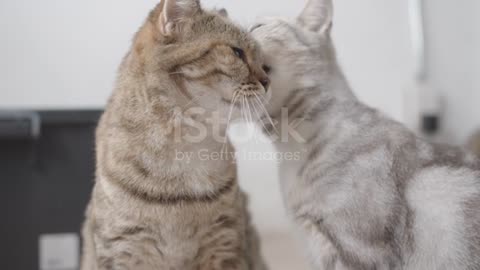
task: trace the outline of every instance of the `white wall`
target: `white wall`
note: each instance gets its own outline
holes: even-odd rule
[[[140,1],[124,0],[83,1],[55,0],[36,1],[30,0],[0,1],[0,29],[2,36],[0,47],[0,107],[45,107],[49,108],[68,107],[101,107],[108,96],[114,79],[116,67],[129,46],[131,38],[151,8],[156,4],[157,0]],[[406,17],[406,5],[401,1],[387,2],[380,0],[356,1],[336,0],[337,12],[335,34],[341,58],[352,82],[360,96],[370,103],[383,109],[397,118],[401,118],[401,85],[408,79],[409,57]],[[246,0],[242,1],[210,0],[205,2],[207,6],[223,6],[228,8],[232,17],[244,24],[252,22],[255,17],[261,15],[295,16],[303,6],[303,1]]]
[[[334,35],[340,59],[354,90],[362,100],[373,106],[378,108],[397,119],[404,120],[403,91],[411,83],[413,60],[410,45],[410,39],[408,20],[408,10],[407,1],[393,1],[371,0],[366,1],[334,0],[336,7],[336,17],[334,21]]]
[[[475,129],[480,128],[480,10],[480,1],[476,0],[449,1],[444,0],[425,0],[426,13],[428,73],[431,86],[441,92],[446,99],[445,126],[445,140],[462,145]]]
[[[145,17],[149,9],[155,4],[155,0],[146,1],[106,0],[101,1],[89,0],[84,1],[52,0],[37,1],[33,0],[0,1],[0,31],[2,35],[0,46],[0,107],[39,107],[43,108],[102,107],[109,94],[114,77],[116,67],[128,47],[132,36]]]

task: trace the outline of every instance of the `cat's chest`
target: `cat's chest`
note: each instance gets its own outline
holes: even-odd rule
[[[282,190],[284,194],[294,189],[298,182],[301,169],[305,163],[307,151],[305,145],[300,143],[294,142],[290,142],[286,143],[276,144],[277,151],[281,153],[281,160],[279,164],[279,177]]]
[[[340,197],[344,198],[348,195],[344,189],[323,183],[330,178],[322,179],[313,179],[306,176],[313,175],[311,168],[314,167],[316,172],[323,172],[325,167],[330,161],[325,157],[325,153],[319,151],[315,156],[317,158],[312,158],[313,153],[316,153],[316,145],[303,144],[297,143],[284,143],[276,145],[277,149],[283,156],[292,155],[297,158],[291,159],[283,159],[279,165],[279,177],[283,198],[287,208],[295,212],[295,216],[301,213],[308,213],[309,209],[318,207],[328,212],[331,207],[335,207],[332,203],[328,202],[328,196]],[[321,148],[326,149],[327,147]]]
[[[204,257],[217,248],[223,247],[223,243],[234,237],[219,237],[219,235],[234,234],[235,239],[240,238],[240,234],[231,230],[226,230],[215,222],[219,220],[226,222],[237,223],[237,220],[233,221],[227,220],[226,215],[232,215],[231,211],[221,211],[207,212],[199,210],[195,213],[185,214],[179,213],[176,215],[163,213],[159,219],[138,221],[128,220],[129,225],[125,226],[127,221],[117,221],[111,226],[111,230],[118,232],[125,228],[132,228],[131,230],[123,231],[121,235],[117,235],[112,239],[119,239],[116,244],[120,250],[128,251],[130,258],[127,263],[138,263],[134,265],[128,265],[133,269],[181,269],[188,270],[201,269],[199,262],[209,259]],[[106,252],[118,252],[115,250],[109,250]]]
[[[166,268],[181,269],[194,269],[192,260],[201,248],[199,242],[200,242],[197,236],[192,233],[188,238],[186,234],[181,235],[177,233],[173,234],[168,234],[164,233],[153,233],[143,238],[133,239],[127,244],[132,253],[132,257],[136,258],[143,265],[162,269]]]

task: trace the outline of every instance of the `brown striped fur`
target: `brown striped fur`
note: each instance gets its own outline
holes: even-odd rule
[[[262,67],[261,55],[255,43],[248,34],[229,21],[223,13],[203,11],[196,0],[163,0],[151,13],[135,37],[130,51],[121,63],[115,89],[98,126],[96,137],[97,165],[96,179],[83,230],[83,245],[82,270],[130,269],[135,270],[217,270],[264,270],[256,234],[249,220],[247,209],[247,199],[238,186],[235,162],[231,159],[206,161],[196,158],[188,161],[176,158],[177,153],[197,153],[203,150],[231,153],[233,150],[229,142],[215,140],[209,119],[215,112],[225,116],[230,107],[234,93],[247,94],[251,90],[265,95],[268,81]],[[193,121],[207,128],[204,136],[197,140],[190,140],[184,136],[199,131],[189,124]],[[236,53],[231,47],[243,49],[244,55]],[[190,111],[201,107],[203,113],[197,114]],[[225,137],[225,123],[219,132]]]

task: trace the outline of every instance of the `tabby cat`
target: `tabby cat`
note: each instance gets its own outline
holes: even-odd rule
[[[276,127],[284,135],[274,143],[282,153],[299,152],[303,155],[297,160],[283,162],[280,169],[282,192],[287,209],[305,238],[315,269],[358,269],[480,270],[480,161],[473,156],[454,147],[432,144],[416,136],[401,124],[360,102],[352,92],[338,64],[330,33],[332,26],[332,0],[310,0],[301,15],[294,21],[273,18],[260,20],[251,30],[264,50],[266,62],[271,67],[272,101],[268,108],[270,116],[277,122]]]
[[[224,12],[204,11],[197,0],[163,0],[150,14],[134,39],[132,47],[121,64],[114,92],[100,121],[96,136],[97,168],[95,185],[87,212],[83,232],[83,245],[82,270],[128,269],[133,270],[264,270],[256,234],[249,220],[246,198],[238,186],[235,161],[230,154],[218,159],[213,153],[233,153],[230,143],[223,141],[227,124],[213,117],[217,114],[222,119],[233,109],[238,116],[238,97],[265,96],[270,81],[262,68],[262,55],[248,32],[237,27],[224,16]],[[207,152],[213,154],[210,160]]]

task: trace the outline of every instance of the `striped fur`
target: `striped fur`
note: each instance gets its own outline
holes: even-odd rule
[[[330,35],[332,7],[332,0],[310,0],[302,15],[294,22],[277,19],[263,19],[251,30],[264,49],[267,64],[271,65],[272,101],[268,109],[271,116],[279,123],[278,130],[283,130],[283,125],[295,123],[295,129],[304,139],[303,143],[290,136],[288,142],[276,141],[277,150],[284,152],[303,152],[302,160],[286,161],[280,164],[282,193],[288,210],[303,234],[315,269],[345,269],[368,270],[393,269],[480,270],[480,161],[473,156],[455,147],[432,144],[416,136],[399,123],[360,102],[352,92],[337,63]],[[281,120],[285,115],[280,108],[288,108],[288,122]]]
[[[229,142],[224,140],[227,124],[220,125],[221,140],[216,139],[210,118],[215,114],[226,115],[231,107],[236,110],[234,94],[248,94],[265,95],[266,75],[262,69],[262,58],[256,44],[248,35],[225,18],[225,12],[219,14],[202,10],[197,0],[163,0],[152,12],[135,37],[132,48],[121,64],[115,89],[98,126],[96,137],[97,165],[96,179],[83,230],[83,245],[82,270],[116,270],[120,269],[141,270],[266,270],[260,255],[258,239],[247,214],[247,199],[238,186],[235,160],[229,159],[201,160],[197,154],[201,151],[221,152],[229,156],[234,151]],[[205,135],[199,138],[185,136],[199,133],[193,122],[206,128]],[[191,160],[177,159],[177,152],[193,154]],[[231,47],[242,48],[244,55],[238,53]],[[192,113],[192,109],[201,110],[202,114]]]

